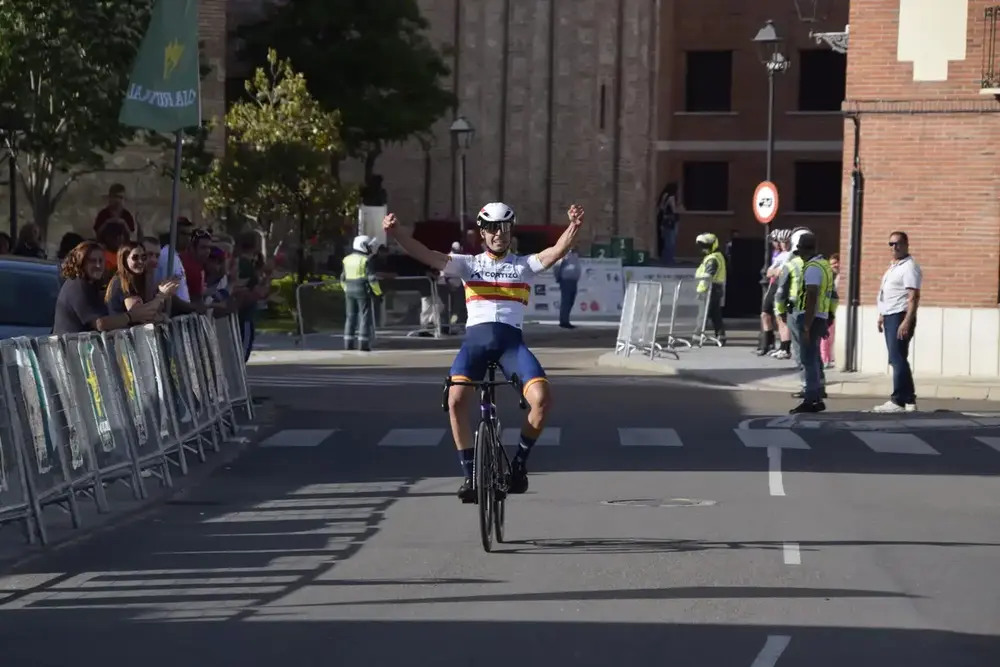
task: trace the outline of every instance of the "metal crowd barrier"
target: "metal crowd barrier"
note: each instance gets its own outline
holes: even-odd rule
[[[92,503],[100,513],[110,510],[106,490],[112,484],[124,484],[137,500],[147,497],[147,479],[172,488],[174,470],[187,475],[189,454],[205,460],[206,448],[216,451],[237,432],[237,409],[249,420],[254,417],[236,315],[217,318],[187,314],[162,325],[147,325],[120,331],[36,338],[22,337],[0,341],[0,523],[23,521],[28,542],[49,542],[43,510],[53,505],[68,513],[75,528],[82,524],[80,503]]]
[[[637,351],[653,359],[665,353],[679,357],[677,350],[703,346],[707,343],[722,347],[722,341],[707,333],[709,292],[698,292],[699,279],[669,279],[662,281],[633,281],[627,285],[615,348],[616,354],[628,356]]]
[[[640,352],[652,358],[657,354],[656,332],[658,328],[663,287],[661,283],[650,281],[633,281],[627,285],[616,343],[615,353],[629,357],[633,352]]]

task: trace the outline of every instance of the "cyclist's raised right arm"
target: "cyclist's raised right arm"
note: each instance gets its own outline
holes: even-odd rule
[[[400,228],[397,220],[394,214],[389,214],[384,218],[383,227],[387,235],[392,237],[407,254],[432,269],[442,272],[450,260],[450,255],[432,250]]]

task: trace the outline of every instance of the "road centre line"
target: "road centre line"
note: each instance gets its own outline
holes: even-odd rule
[[[770,496],[786,496],[783,484],[781,466],[781,447],[768,447],[767,452],[769,463],[769,471],[768,475]]]
[[[789,565],[801,565],[801,554],[799,544],[795,542],[787,542],[783,544],[783,556],[784,564]]]
[[[779,659],[790,643],[790,636],[784,635],[769,635],[764,646],[750,667],[775,667]]]

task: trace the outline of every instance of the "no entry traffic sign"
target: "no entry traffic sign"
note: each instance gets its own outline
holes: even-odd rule
[[[779,199],[777,187],[773,183],[768,181],[763,181],[756,188],[753,197],[753,204],[754,214],[757,221],[762,224],[769,224],[775,217],[777,213],[779,204]]]

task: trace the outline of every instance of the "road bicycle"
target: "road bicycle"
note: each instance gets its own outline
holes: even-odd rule
[[[510,468],[510,460],[501,441],[502,431],[495,403],[495,390],[497,386],[510,385],[518,392],[519,406],[523,411],[528,405],[523,395],[521,382],[515,373],[508,376],[500,364],[492,362],[488,365],[486,379],[479,382],[457,381],[447,378],[444,384],[442,408],[448,412],[448,389],[453,386],[476,386],[480,392],[480,419],[476,433],[473,468],[473,483],[476,493],[482,544],[486,553],[492,550],[494,534],[498,544],[504,542],[505,501],[507,496]],[[496,380],[497,370],[507,379],[500,381]]]

